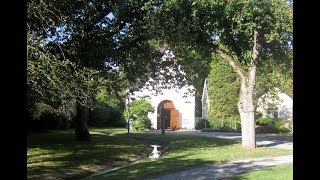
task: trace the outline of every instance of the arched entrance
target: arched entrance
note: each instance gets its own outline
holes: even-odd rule
[[[160,102],[157,108],[157,129],[160,130],[161,128],[161,108],[163,104],[164,106],[166,115],[167,115],[165,119],[165,129],[169,129],[174,130],[181,128],[179,126],[179,111],[175,109],[175,107],[172,101],[168,100],[165,100]]]

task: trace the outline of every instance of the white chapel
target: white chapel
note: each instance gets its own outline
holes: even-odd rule
[[[156,86],[152,86],[148,83],[145,84],[143,88],[138,91],[133,92],[131,96],[135,99],[139,99],[143,98],[149,101],[155,109],[155,113],[149,113],[148,116],[152,124],[152,128],[159,130],[161,129],[161,108],[163,104],[168,117],[166,120],[165,125],[165,129],[169,130],[188,129],[194,129],[195,123],[195,92],[193,86],[187,84],[182,87],[174,84],[167,86],[166,83],[157,79]],[[169,59],[175,59],[173,53],[164,45],[164,54],[161,59],[165,61]],[[178,72],[168,68],[168,70],[174,78],[176,73]],[[179,69],[179,73],[185,74],[181,70],[178,64]],[[154,80],[150,77],[149,82]]]

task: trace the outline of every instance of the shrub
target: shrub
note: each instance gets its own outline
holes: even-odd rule
[[[285,127],[284,124],[285,120],[280,118],[262,117],[261,117],[257,119],[256,124],[257,125],[256,130],[257,133],[282,133],[291,132],[291,130],[290,129]]]
[[[125,106],[123,99],[121,90],[112,90],[107,88],[103,86],[99,87],[92,102],[92,108],[89,114],[89,118],[88,123],[89,126],[100,127],[125,127],[126,122],[123,116],[122,116]]]
[[[200,130],[204,128],[210,128],[210,125],[208,120],[204,118],[200,117],[196,117],[195,120],[195,129]]]
[[[60,108],[57,110],[51,106],[45,103],[40,102],[42,103],[36,103],[34,108],[34,112],[31,118],[32,118],[31,123],[31,129],[34,131],[46,131],[50,129],[53,130],[66,129],[70,128],[70,127],[72,123],[72,119],[64,114],[60,112]]]
[[[51,106],[45,103],[39,102],[41,103],[35,103],[34,111],[32,117],[32,129],[35,131],[46,131],[49,129],[56,129],[58,125],[57,118],[57,110],[55,109]]]
[[[240,121],[237,104],[239,96],[240,86],[239,81],[236,74],[228,64],[227,62],[223,61],[217,57],[212,60],[210,73],[208,77],[208,95],[210,100],[210,105],[208,113],[208,119],[212,127],[219,128],[225,126],[227,126],[231,128],[236,129]]]
[[[35,105],[35,109],[33,115],[33,119],[35,120],[39,120],[43,118],[46,118],[48,116],[52,116],[56,114],[57,112],[58,111],[49,105],[41,102],[42,103],[36,103]]]
[[[239,81],[236,74],[228,64],[217,57],[212,60],[210,73],[208,77],[208,95],[210,100],[210,105],[208,113],[208,120],[211,127],[220,131],[237,131],[241,128],[240,123],[240,116],[239,116],[237,104],[239,96],[240,86]]]
[[[257,132],[255,133],[277,133],[278,131],[276,127],[277,126],[275,126],[271,124],[267,124],[269,125],[260,126],[256,127],[255,131]]]
[[[88,123],[89,126],[100,127],[124,127],[126,123],[123,117],[122,118],[122,114],[121,110],[114,108],[106,103],[104,102],[96,102],[95,106],[94,107],[90,112],[90,115]]]
[[[73,122],[74,118],[76,118],[77,112],[76,105],[76,101],[74,100],[67,100],[69,101],[65,101],[59,106],[58,111],[57,119],[59,123],[59,129],[67,129],[71,128],[71,126]]]
[[[262,126],[270,124],[277,125],[275,124],[279,124],[279,120],[280,122],[281,120],[277,118],[265,117],[259,117],[258,119],[257,117],[256,124]]]
[[[131,102],[129,105],[130,106],[129,117],[132,121],[131,125],[134,130],[139,131],[143,131],[151,128],[151,121],[148,117],[148,113],[150,112],[154,112],[154,109],[150,102],[144,99],[139,99],[141,100],[136,100]],[[128,118],[128,113],[127,108],[124,113],[125,120],[126,119]]]
[[[137,117],[136,121],[135,119],[134,122],[132,124],[133,129],[139,132],[142,131],[147,130],[145,129],[150,129],[152,124],[151,123],[150,119],[148,117],[144,116],[142,117]]]
[[[66,115],[58,114],[57,117],[58,124],[57,128],[58,127],[57,129],[61,129],[64,130],[69,129],[72,123],[72,120],[65,116]]]
[[[241,124],[240,117],[238,116],[229,116],[231,117],[221,118],[213,118],[209,119],[210,127],[211,127],[220,131],[231,132],[237,132],[241,131]]]
[[[277,126],[278,131],[282,133],[286,133],[291,132],[291,129],[287,128],[283,126],[279,126],[278,128]]]

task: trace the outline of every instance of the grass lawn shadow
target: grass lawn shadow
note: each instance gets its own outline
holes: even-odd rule
[[[133,162],[141,158],[141,152],[145,147],[137,141],[121,138],[114,136],[109,136],[102,134],[91,134],[91,141],[76,141],[73,133],[50,132],[46,134],[35,134],[28,137],[27,171],[28,179],[35,179],[49,177],[66,179],[86,176],[95,172],[99,169],[102,169],[116,165],[121,165]]]
[[[249,157],[262,157],[269,153],[271,149],[263,148],[257,148],[257,150],[248,151],[241,148],[241,145],[238,140],[233,140],[209,137],[187,135],[171,134],[169,135],[138,133],[132,134],[122,134],[118,136],[127,137],[146,142],[146,140],[153,143],[168,144],[165,151],[159,159],[155,160],[145,159],[137,164],[119,169],[111,172],[93,177],[87,179],[143,179],[157,176],[188,169],[211,164],[218,164],[237,159],[241,159]]]
[[[77,179],[84,178],[107,169],[118,167],[124,167],[117,170],[93,177],[93,179],[139,179],[177,171],[208,164],[219,163],[239,159],[254,157],[265,157],[271,154],[275,156],[280,155],[286,155],[292,153],[291,151],[262,147],[252,151],[242,150],[240,141],[210,137],[170,134],[163,135],[159,134],[141,133],[126,133],[125,129],[120,130],[119,134],[117,130],[101,129],[94,129],[91,134],[91,141],[76,141],[73,130],[61,131],[54,131],[47,133],[36,133],[28,136],[27,153],[27,173],[28,179],[45,179],[48,177],[58,179]],[[151,144],[162,145],[162,154],[158,160],[150,160],[148,157],[152,150]],[[140,162],[133,165],[126,166],[136,161]]]

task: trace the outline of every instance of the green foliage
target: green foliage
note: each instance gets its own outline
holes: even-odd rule
[[[256,123],[258,125],[265,125],[269,124],[278,125],[282,125],[282,123],[283,119],[279,118],[263,117],[259,117],[261,118],[257,118]]]
[[[86,68],[81,68],[73,63],[66,59],[60,60],[47,49],[42,46],[41,42],[36,41],[31,34],[28,37],[27,51],[28,49],[27,64],[27,81],[28,89],[27,93],[28,101],[28,106],[27,110],[31,120],[39,118],[42,112],[37,103],[41,102],[45,102],[46,105],[51,107],[56,111],[46,115],[47,117],[42,119],[42,125],[32,125],[39,127],[35,129],[66,129],[70,127],[77,113],[76,110],[76,103],[79,103],[85,106],[92,106],[92,97],[95,93],[97,85],[98,87],[101,83],[95,79],[97,79],[97,74],[94,70]],[[36,124],[40,122],[32,122]]]
[[[235,130],[240,126],[240,121],[237,104],[239,93],[239,82],[236,75],[230,66],[224,61],[220,59],[214,59],[211,64],[211,69],[210,73],[208,77],[208,93],[210,101],[210,105],[208,113],[208,119],[210,123],[211,127],[220,128],[226,126],[231,128]]]
[[[236,54],[242,64],[249,64],[251,57],[251,52],[253,40],[252,35],[253,30],[256,30],[260,33],[259,40],[262,46],[262,52],[265,53],[279,50],[278,46],[288,47],[288,41],[292,41],[292,5],[287,5],[285,1],[274,0],[268,1],[234,1],[231,1],[225,4],[225,13],[222,19],[223,24],[224,24],[220,42],[225,45]]]
[[[59,121],[63,122],[63,128],[67,128],[75,115],[76,115],[75,108],[76,102],[77,102],[86,106],[90,106],[92,93],[94,93],[93,83],[95,71],[87,68],[80,68],[70,61],[66,59],[61,60],[55,55],[50,52],[40,38],[38,38],[31,34],[28,34],[27,41],[27,80],[28,114],[32,117],[36,110],[36,103],[45,102],[45,104],[49,105],[57,111],[56,113],[60,118],[51,118],[53,123],[57,123],[59,127],[60,125]]]
[[[82,1],[59,0],[55,1],[44,0],[40,2],[36,0],[29,0],[27,4],[27,51],[28,91],[28,114],[30,118],[33,113],[35,103],[42,101],[58,110],[60,114],[65,115],[69,121],[77,113],[72,113],[76,105],[86,106],[93,109],[91,123],[96,124],[118,124],[122,124],[120,115],[124,107],[124,90],[128,88],[133,89],[144,83],[149,77],[150,72],[155,71],[160,53],[157,44],[151,44],[157,35],[153,23],[155,17],[149,16],[157,2],[149,1],[134,1],[130,0],[118,1],[98,1],[94,0]],[[101,89],[105,90],[102,97],[98,97]]]
[[[200,117],[196,117],[195,120],[195,129],[197,130],[201,130],[205,128],[210,128],[210,125],[208,120],[204,118]]]
[[[76,100],[70,100],[68,101],[62,101],[62,105],[61,103],[58,109],[57,108],[58,114],[58,120],[60,120],[61,121],[61,125],[60,129],[67,129],[72,125],[72,121],[73,121],[77,114],[76,109]]]
[[[90,113],[90,117],[88,123],[88,125],[95,127],[124,127],[126,123],[126,122],[122,115],[122,111],[121,109],[117,109],[113,107],[106,103],[100,102],[96,102],[93,108]]]
[[[74,119],[68,119],[70,118],[66,116],[61,114],[58,114],[57,117],[56,121],[58,121],[58,126],[57,124],[58,128],[56,129],[60,130],[58,129],[62,130],[66,130],[69,129],[72,125],[73,124],[72,121]]]
[[[217,129],[219,131],[224,131],[228,132],[232,131],[232,132],[236,131],[240,131],[241,129],[240,117],[238,116],[229,116],[231,117],[221,118],[215,118],[209,119],[210,126],[214,129]]]
[[[40,103],[36,103],[35,106],[31,122],[32,124],[30,128],[34,131],[47,131],[48,129],[52,129],[56,130],[61,129],[67,129],[70,127],[72,123],[72,119],[70,119],[65,115],[60,112],[60,111],[55,109],[51,106],[42,102]]]
[[[145,131],[146,129],[150,129],[152,124],[151,123],[150,119],[144,116],[145,117],[137,117],[136,121],[135,119],[134,122],[132,124],[133,129],[138,132]]]
[[[266,54],[261,57],[263,59],[259,65],[260,65],[256,75],[255,94],[254,92],[255,102],[265,94],[270,93],[274,94],[279,90],[283,92],[292,97],[293,93],[293,53],[292,49],[282,52],[274,52],[274,55]]]
[[[195,47],[213,47],[217,48],[219,44],[224,46],[237,56],[242,65],[246,68],[250,61],[253,42],[252,34],[254,29],[261,33],[260,39],[263,46],[262,49],[264,52],[271,51],[288,46],[288,40],[292,42],[292,4],[288,4],[284,1],[275,0],[267,1],[239,1],[235,0],[227,1],[214,0],[210,1],[184,1],[170,0],[165,1],[160,14],[162,19],[166,19],[166,21],[161,21],[161,26],[167,38],[175,44],[176,42],[188,44]]]
[[[135,100],[129,103],[130,110],[129,113],[129,118],[132,123],[131,124],[132,127],[137,131],[143,131],[151,128],[151,121],[148,117],[148,113],[151,112],[153,113],[155,111],[153,107],[150,102],[144,99],[138,99],[140,100]],[[124,116],[127,121],[128,118],[128,109],[126,109],[124,113]]]
[[[161,55],[158,49],[159,43],[165,40],[169,43],[176,55],[182,57],[179,61],[188,74],[187,79],[194,83],[198,91],[201,92],[200,83],[210,68],[208,64],[208,52],[223,46],[231,56],[235,58],[244,69],[248,67],[251,59],[252,43],[252,30],[258,30],[263,52],[269,54],[271,58],[265,58],[264,62],[273,59],[275,52],[291,47],[287,41],[292,41],[292,3],[288,4],[284,1],[271,0],[267,1],[222,1],[218,0],[206,1],[179,1],[175,0],[161,1],[152,1],[148,0],[140,1],[127,0],[119,1],[98,1],[94,0],[82,1],[59,0],[55,1],[43,0],[44,1],[30,0],[27,4],[27,28],[28,112],[32,115],[35,103],[43,101],[58,110],[62,106],[68,106],[70,100],[93,108],[93,101],[102,82],[107,90],[113,89],[120,94],[111,97],[123,98],[123,91],[129,87],[130,90],[137,88],[147,80],[153,72],[159,69],[159,59]],[[67,112],[68,108],[64,108],[66,114],[72,114]]]
[[[195,112],[196,116],[201,116],[202,107],[201,106],[201,100],[203,89],[204,79],[207,78],[211,68],[210,63],[212,61],[210,49],[206,48],[196,48],[187,44],[188,45],[181,43],[175,43],[172,45],[174,49],[174,53],[178,55],[178,61],[186,75],[186,77],[187,81],[191,83],[195,88],[196,89],[195,94],[195,99],[196,103]]]
[[[263,117],[259,117],[258,119],[257,117],[256,124],[257,124],[256,131],[258,133],[284,133],[291,132],[291,130],[290,129],[285,127],[284,124],[285,120],[280,118]]]
[[[57,112],[54,108],[47,104],[43,103],[36,103],[35,107],[35,111],[33,115],[33,117],[35,120],[39,120],[43,118],[47,118],[45,117],[56,114]]]
[[[279,120],[281,120],[277,118],[265,117],[260,117],[256,119],[256,124],[258,125],[262,125],[273,124],[276,125],[274,124],[279,124]]]
[[[156,16],[151,16],[160,2],[154,1],[134,1],[130,0],[114,1],[99,1],[95,0],[83,1],[72,1],[68,0],[64,1],[59,0],[54,2],[45,0],[40,3],[34,0],[30,0],[27,5],[28,15],[28,27],[31,32],[37,36],[41,34],[43,38],[49,41],[48,45],[51,51],[75,63],[80,66],[106,72],[124,73],[126,78],[131,85],[141,84],[149,78],[149,73],[155,71],[154,66],[158,64],[160,56],[158,46],[151,42],[157,38],[159,33],[154,23]]]
[[[260,126],[256,127],[256,133],[286,133],[291,132],[291,130],[283,126],[277,126],[272,124],[268,124],[264,126]]]
[[[31,122],[32,123],[30,127],[32,131],[48,131],[48,129],[57,129],[58,124],[56,118],[57,120],[57,110],[55,109],[49,105],[44,103],[36,103],[34,109]]]
[[[109,86],[109,82],[104,82],[108,80],[101,78],[100,81],[102,81],[101,85],[97,87],[97,92],[93,101],[93,106],[90,112],[90,116],[88,121],[88,125],[98,127],[124,127],[126,123],[124,117],[122,116],[125,106],[125,105],[123,101],[123,97],[125,93],[125,92],[120,90],[124,87],[123,80],[121,77],[116,78],[119,82],[114,84],[114,88],[116,86],[120,87],[113,89],[113,88]]]
[[[281,58],[284,53],[292,50],[293,31],[292,14],[292,2],[275,0],[265,1],[240,1],[236,0],[226,1],[217,0],[205,1],[192,1],[166,0],[161,8],[160,15],[161,19],[165,19],[165,21],[160,21],[161,27],[169,44],[173,44],[173,51],[189,46],[195,49],[201,49],[205,48],[215,53],[222,51],[230,57],[234,63],[235,71],[242,73],[244,77],[241,79],[245,84],[249,74],[249,67],[257,66],[257,72],[260,72],[259,78],[255,78],[255,74],[252,74],[259,84],[255,96],[258,97],[260,93],[267,91],[276,85],[280,83],[285,87],[286,91],[291,92],[292,78],[287,78],[285,74],[278,71],[292,69],[292,58]],[[228,115],[222,112],[231,106],[222,107],[219,105],[209,111],[212,116],[207,119],[224,118]],[[233,101],[239,98],[232,95],[226,94],[223,99],[210,98],[212,103],[217,102],[223,104],[227,102],[234,103],[234,108],[228,110],[235,109],[237,103]],[[258,63],[253,62],[254,32],[258,33],[257,41],[259,49]],[[270,75],[278,75],[272,77],[274,81],[269,81]],[[277,73],[271,73],[269,72],[277,68]],[[239,92],[236,88],[230,92]],[[290,64],[289,69],[283,64]],[[226,59],[226,56],[218,53]],[[190,50],[186,47],[185,52]],[[252,87],[254,87],[254,82],[251,83]],[[281,78],[278,77],[281,73]]]

